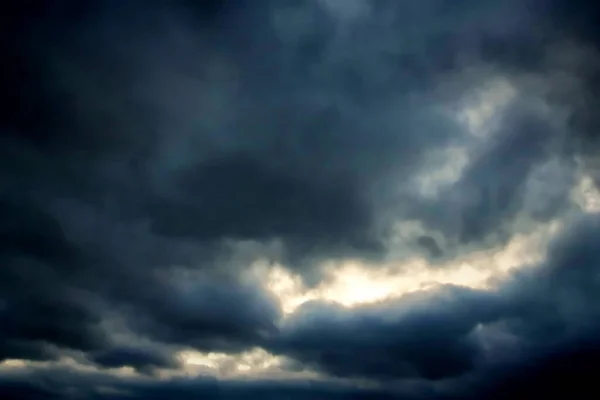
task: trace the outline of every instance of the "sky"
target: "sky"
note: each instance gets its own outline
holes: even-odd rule
[[[600,98],[600,32],[596,28],[600,7],[584,0],[232,0],[28,1],[6,1],[0,16],[0,398],[26,400],[65,399],[115,400],[212,399],[380,399],[385,400],[579,398],[599,393],[600,344],[600,120],[596,113]]]

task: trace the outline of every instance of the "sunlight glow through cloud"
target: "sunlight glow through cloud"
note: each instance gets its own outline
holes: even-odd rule
[[[488,124],[499,112],[513,100],[518,93],[515,87],[505,79],[498,78],[489,82],[481,88],[476,89],[471,93],[467,95],[462,108],[457,114],[458,120],[464,123],[470,133],[477,137],[484,137],[489,134],[490,128]]]
[[[237,354],[229,354],[216,352],[206,353],[191,350],[179,352],[179,357],[183,361],[187,375],[210,375],[222,378],[261,377],[287,377],[295,374],[291,373],[284,374],[284,365],[287,360],[283,357],[275,356],[260,348],[256,348]],[[307,373],[302,370],[302,376],[306,377]]]
[[[575,202],[585,211],[591,213],[600,212],[600,192],[594,183],[592,178],[588,176],[581,177],[572,194]]]
[[[504,247],[476,251],[440,265],[432,265],[422,256],[396,262],[390,261],[383,267],[350,260],[324,266],[328,278],[315,288],[310,289],[304,286],[301,279],[280,266],[268,267],[263,263],[257,263],[257,273],[265,278],[267,288],[279,298],[285,315],[289,315],[304,303],[311,300],[319,300],[335,302],[348,307],[400,297],[407,293],[434,287],[441,284],[452,284],[480,288],[489,288],[490,280],[501,278],[513,269],[523,265],[529,265],[542,261],[544,248],[550,238],[560,230],[561,224],[556,221],[538,227],[533,233],[515,235]],[[462,110],[458,112],[458,118],[474,136],[483,138],[488,134],[487,130],[495,115],[503,110],[518,93],[508,81],[499,78],[490,82],[467,97]],[[468,148],[446,148],[442,167],[419,177],[422,194],[434,195],[440,186],[450,184],[459,179],[462,169],[468,164]],[[401,229],[411,237],[419,235],[419,226],[411,227],[410,222],[403,222]],[[407,241],[410,237],[404,237],[401,241]]]
[[[430,265],[425,258],[415,258],[407,261],[391,262],[384,266],[375,267],[358,261],[347,261],[337,265],[324,266],[330,278],[316,288],[310,289],[302,284],[300,277],[293,275],[282,267],[272,267],[266,274],[266,287],[279,298],[285,315],[289,315],[304,303],[311,300],[320,300],[334,302],[348,307],[400,297],[405,294],[445,284],[451,284],[483,289],[493,287],[493,281],[500,279],[515,268],[537,263],[543,261],[545,244],[560,230],[560,222],[552,222],[541,227],[531,234],[515,235],[503,248],[480,250],[440,265]]]
[[[285,318],[294,312],[305,303],[312,300],[332,302],[348,307],[394,299],[416,291],[434,288],[439,285],[450,284],[482,289],[491,289],[516,268],[542,262],[546,244],[562,227],[561,221],[554,221],[541,225],[529,234],[516,234],[502,247],[476,251],[438,265],[432,265],[426,258],[416,256],[398,261],[391,260],[382,265],[372,265],[356,260],[337,261],[322,266],[327,278],[314,288],[305,287],[300,277],[279,265],[272,265],[264,260],[255,263],[253,273],[273,295],[279,299]],[[287,379],[295,377],[318,379],[320,374],[308,370],[292,371],[285,357],[275,356],[259,347],[237,354],[230,354],[214,352],[206,353],[192,350],[180,351],[178,356],[183,366],[182,370],[173,372],[157,371],[158,377],[181,376],[214,376],[220,378],[251,378]],[[494,116],[510,103],[518,91],[506,80],[496,79],[469,95],[462,110],[457,113],[457,118],[475,138],[484,139],[489,133]],[[440,188],[456,182],[469,161],[469,149],[465,147],[448,147],[435,156],[442,161],[437,163],[441,167],[431,169],[417,178],[423,196],[436,196]],[[588,212],[600,211],[600,194],[589,177],[583,177],[573,192],[573,200]],[[33,365],[42,366],[51,364],[17,360],[6,360],[0,364],[0,368],[18,369]],[[400,228],[404,233],[403,242],[420,233],[420,227],[405,220]],[[133,368],[124,367],[111,370],[115,374],[132,376],[137,374]],[[61,365],[91,369],[71,359],[60,361]],[[476,333],[481,333],[487,327],[480,327]],[[331,2],[332,6],[338,6],[337,2]]]

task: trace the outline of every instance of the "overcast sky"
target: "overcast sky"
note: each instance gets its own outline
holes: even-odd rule
[[[133,399],[462,399],[579,398],[600,392],[600,181],[598,96],[600,89],[600,7],[582,0],[121,0],[12,1],[0,7],[0,399]]]

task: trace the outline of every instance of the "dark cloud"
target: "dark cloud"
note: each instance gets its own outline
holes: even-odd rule
[[[597,317],[598,270],[600,259],[596,238],[600,228],[598,215],[593,215],[574,225],[549,248],[547,262],[516,273],[498,289],[491,291],[479,291],[460,287],[444,286],[431,292],[417,292],[392,301],[350,309],[325,304],[307,303],[283,325],[281,334],[271,346],[274,352],[287,355],[304,363],[340,377],[367,377],[385,380],[412,378],[435,380],[468,376],[481,370],[494,369],[494,374],[504,374],[505,362],[522,368],[540,357],[553,357],[554,353],[582,352],[578,349],[583,336],[585,346],[596,346],[590,336],[598,330]],[[497,339],[503,335],[510,340],[513,355],[503,360],[503,343]],[[534,365],[543,366],[544,360]]]
[[[588,338],[572,340],[558,349],[547,350],[533,356],[525,363],[516,364],[498,373],[493,381],[487,381],[478,388],[479,392],[473,397],[481,399],[482,393],[486,398],[495,399],[524,398],[532,396],[549,396],[553,395],[572,396],[595,396],[598,392],[596,367],[599,357],[597,340]]]
[[[335,23],[336,17],[309,1],[280,7],[268,2],[258,2],[245,21],[257,34],[244,35],[247,51],[238,49],[241,34],[226,19],[209,28],[225,38],[214,45],[184,17],[176,27],[170,17],[160,17],[154,7],[137,8],[105,6],[109,11],[85,14],[93,23],[73,22],[62,28],[69,36],[53,34],[22,51],[30,58],[44,59],[43,70],[37,72],[27,99],[15,104],[36,115],[39,107],[53,119],[36,129],[12,120],[12,129],[23,138],[23,130],[44,153],[60,154],[62,169],[57,177],[69,195],[78,197],[124,220],[145,220],[152,231],[161,236],[196,239],[209,243],[226,239],[281,240],[291,266],[320,257],[376,256],[384,250],[391,221],[384,213],[387,202],[384,187],[401,183],[421,167],[425,155],[453,141],[465,140],[463,131],[453,120],[435,111],[435,84],[452,71],[436,58],[440,48],[450,48],[450,54],[476,53],[479,46],[463,46],[463,35],[502,37],[528,33],[506,28],[517,23],[505,13],[520,8],[515,1],[506,6],[461,4],[457,10],[445,9],[441,3],[393,11],[396,19],[378,28],[367,22],[385,17],[379,16],[360,22],[344,38]],[[451,33],[472,13],[497,22],[484,26],[480,20],[466,25],[462,36]],[[440,18],[440,24],[422,32],[413,32],[420,20]],[[380,49],[379,41],[393,41],[399,33],[407,33],[411,43],[391,43]],[[411,84],[416,73],[423,73],[427,87]],[[416,66],[397,69],[397,56]],[[305,54],[315,40],[323,50]],[[59,11],[47,24],[63,24]],[[285,18],[299,19],[298,25],[281,23]],[[299,59],[309,64],[300,72]],[[262,46],[270,38],[274,47]],[[476,205],[464,204],[464,208],[477,209]],[[58,195],[52,186],[50,196]]]
[[[508,238],[513,231],[511,222],[525,212],[534,218],[536,214],[526,209],[524,202],[530,177],[538,166],[551,157],[561,157],[561,138],[550,123],[527,110],[527,105],[518,103],[505,111],[505,118],[507,122],[499,127],[499,131],[491,133],[492,137],[483,147],[473,151],[472,158],[457,182],[442,190],[437,199],[427,206],[419,205],[418,212],[424,214],[420,216],[431,228],[441,231],[456,245],[485,241],[490,235],[500,235],[502,239]],[[560,190],[561,198],[555,199],[554,210],[537,216],[555,216],[559,210],[565,207],[567,193],[572,181],[567,179],[567,185]],[[535,202],[543,202],[548,200],[538,195]]]
[[[368,377],[382,379],[414,378],[439,379],[460,375],[473,367],[478,355],[477,345],[469,335],[477,325],[496,320],[502,309],[502,304],[495,296],[482,292],[452,287],[433,294],[418,293],[415,299],[405,297],[395,302],[349,310],[340,307],[309,303],[296,313],[283,329],[282,335],[273,347],[275,351],[290,355],[308,365],[312,365],[339,376],[348,377]]]
[[[565,389],[574,375],[587,386],[589,366],[596,361],[597,304],[598,219],[589,215],[552,244],[545,262],[519,272],[492,292],[449,286],[351,310],[313,301],[282,322],[278,302],[265,292],[247,270],[257,258],[280,263],[313,284],[320,283],[320,262],[345,259],[381,260],[398,250],[391,246],[398,223],[409,220],[424,226],[403,257],[426,251],[432,260],[445,261],[470,250],[498,245],[541,222],[580,214],[567,195],[583,170],[597,180],[598,33],[593,22],[600,8],[581,1],[546,0],[393,2],[279,1],[141,2],[14,1],[0,10],[2,69],[0,76],[0,350],[0,359],[60,360],[66,353],[86,358],[102,369],[128,365],[144,373],[179,367],[174,352],[186,348],[233,353],[258,346],[292,359],[298,369],[313,368],[331,376],[385,382],[386,392],[314,383],[224,383],[205,380],[160,380],[67,372],[54,367],[6,373],[0,381],[0,397],[7,398],[172,398],[200,397],[387,398],[391,386],[400,398],[426,398],[492,392],[498,398]],[[497,77],[516,88],[513,100],[489,122],[490,135],[472,136],[450,111],[466,96]],[[469,160],[455,182],[441,184],[435,196],[424,195],[414,182],[432,171],[439,153],[450,147],[465,147]],[[560,368],[571,363],[576,374]]]
[[[241,285],[235,283],[231,284],[215,281],[206,281],[170,287],[166,285],[161,288],[166,292],[162,295],[155,294],[136,305],[128,317],[130,326],[143,334],[150,335],[165,342],[189,345],[201,350],[210,351],[224,351],[241,350],[259,343],[277,332],[276,322],[280,315],[273,299],[261,292],[259,288]]]
[[[416,240],[417,244],[423,248],[428,252],[431,257],[435,258],[439,257],[443,255],[443,251],[435,239],[429,236],[421,236]]]
[[[52,357],[52,352],[48,350],[48,345],[75,347],[87,350],[100,346],[106,340],[98,329],[99,318],[94,309],[94,296],[68,284],[80,258],[79,249],[71,244],[63,235],[58,222],[31,204],[23,202],[16,204],[4,201],[2,209],[2,243],[0,253],[0,259],[2,263],[0,289],[0,322],[3,328],[0,334],[3,344],[0,348],[0,358],[18,358],[25,356],[37,358]]]
[[[174,368],[178,367],[179,363],[168,351],[162,351],[158,348],[137,346],[126,347],[124,346],[109,349],[92,355],[91,360],[100,366],[109,368],[132,367],[143,373],[152,373],[155,368]]]
[[[136,378],[117,377],[99,373],[86,373],[62,368],[53,371],[43,370],[34,370],[24,374],[8,374],[0,377],[0,395],[9,399],[17,398],[28,400],[80,397],[92,399],[169,399],[173,398],[194,399],[199,397],[209,399],[238,399],[254,396],[258,398],[323,399],[368,399],[372,398],[393,399],[398,398],[389,391],[377,389],[362,389],[352,385],[334,384],[315,381],[302,382],[288,381],[257,381],[253,382],[233,381],[218,381],[207,378],[177,378],[158,381]]]

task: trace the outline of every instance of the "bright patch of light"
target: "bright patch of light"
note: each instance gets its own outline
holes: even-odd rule
[[[328,279],[313,289],[303,286],[301,279],[282,267],[272,267],[264,274],[267,289],[280,299],[284,314],[289,315],[305,302],[312,300],[320,300],[334,302],[348,307],[400,297],[405,294],[445,284],[451,284],[484,289],[492,288],[497,281],[516,268],[541,262],[544,257],[544,249],[550,238],[556,234],[562,225],[558,222],[552,222],[542,226],[533,233],[515,235],[504,247],[477,251],[438,265],[432,265],[424,258],[414,258],[407,261],[386,263],[385,265],[371,265],[352,260],[324,265]]]
[[[490,82],[482,88],[477,89],[466,98],[464,107],[458,113],[458,118],[468,129],[471,134],[478,137],[485,137],[490,131],[488,124],[492,119],[496,115],[516,97],[517,91],[514,86],[504,79],[497,79]]]
[[[572,192],[572,197],[575,203],[585,211],[591,213],[600,212],[600,192],[596,186],[592,178],[588,176],[582,176]]]
[[[275,356],[260,348],[255,348],[244,352],[235,354],[230,354],[215,352],[204,353],[191,350],[180,352],[178,356],[183,361],[185,373],[189,375],[208,375],[222,378],[267,377],[271,378],[289,376],[294,374],[285,369],[286,357]],[[308,373],[303,371],[303,377]]]
[[[83,364],[72,358],[67,356],[64,356],[57,360],[47,361],[39,361],[16,359],[8,359],[0,362],[0,370],[13,370],[34,368],[39,369],[53,369],[58,367],[63,368],[68,368],[80,372],[84,372],[93,373],[97,372],[101,369],[95,365],[87,363]],[[126,366],[128,367],[110,368],[103,368],[102,371],[110,375],[119,376],[134,376],[138,375],[134,368]]]
[[[0,363],[0,368],[23,368],[27,366],[27,361],[19,359],[7,359],[1,362]]]

